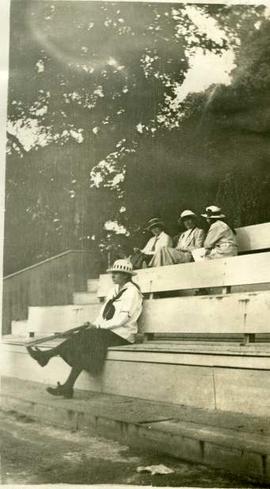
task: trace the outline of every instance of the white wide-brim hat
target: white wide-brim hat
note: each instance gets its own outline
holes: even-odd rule
[[[213,206],[207,206],[204,214],[201,214],[201,216],[206,218],[213,219],[225,218],[226,217],[224,213],[223,215],[221,208],[218,207],[213,205]]]
[[[181,214],[178,220],[179,221],[181,221],[187,218],[191,218],[196,219],[197,217],[197,216],[193,211],[189,210],[184,210]]]
[[[123,259],[118,259],[120,260],[116,260],[112,266],[105,271],[108,273],[117,272],[129,274],[133,276],[137,274],[133,271],[133,267],[131,262],[129,260]]]

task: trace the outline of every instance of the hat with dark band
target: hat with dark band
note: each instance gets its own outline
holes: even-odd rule
[[[220,209],[219,207],[212,205],[214,206],[210,206],[206,207],[205,213],[200,215],[206,218],[213,219],[218,219],[227,217],[222,213],[221,207]]]
[[[147,224],[146,229],[150,230],[154,227],[159,227],[164,228],[164,222],[159,218],[153,218],[149,220]]]

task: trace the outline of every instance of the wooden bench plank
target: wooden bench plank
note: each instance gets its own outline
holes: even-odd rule
[[[236,229],[237,235],[237,239],[240,253],[245,252],[262,250],[270,248],[270,223],[263,223],[261,224],[238,228]]]
[[[194,263],[190,263],[138,270],[138,274],[134,279],[140,286],[143,293],[152,293],[164,291],[187,290],[191,289],[204,288],[227,287],[241,285],[270,283],[270,252],[266,252],[258,254],[247,255]],[[105,297],[112,285],[111,277],[107,275],[101,275],[98,290],[98,297]]]
[[[138,272],[138,282],[140,285],[143,293],[149,293],[173,290],[185,290],[197,288],[220,287],[224,287],[237,285],[256,284],[266,283],[270,282],[270,252],[260,254],[231,257],[226,259],[222,259],[192,263],[145,269]]]
[[[270,332],[270,291],[266,292],[209,296],[145,300],[143,311],[140,321],[140,330],[144,333],[219,333],[249,334],[266,333]]]
[[[214,262],[207,262],[190,263],[153,268],[138,271],[137,281],[139,284],[143,293],[151,293],[163,291],[184,290],[199,288],[205,288],[211,286],[224,286],[224,260],[217,260]]]
[[[254,225],[238,228],[236,230],[237,234],[237,238],[239,246],[239,253],[247,252],[252,251],[265,250],[270,249],[270,223],[261,223],[263,224]],[[105,275],[100,275],[98,295],[100,297],[104,297],[108,294],[108,290],[111,286],[111,280]],[[143,274],[140,280],[141,286],[143,289],[145,280],[150,279],[148,275],[144,278],[144,274],[146,273],[146,270],[140,270],[139,275]],[[146,285],[147,291],[150,289],[150,284]],[[170,268],[172,273],[171,266]],[[194,270],[198,270],[198,268]]]

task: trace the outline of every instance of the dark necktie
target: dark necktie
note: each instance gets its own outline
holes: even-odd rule
[[[155,239],[152,247],[151,250],[153,253],[155,251],[157,240],[158,242],[158,237],[157,235]]]

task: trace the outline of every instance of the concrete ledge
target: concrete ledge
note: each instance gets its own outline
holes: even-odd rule
[[[156,346],[150,345],[136,345],[126,348],[116,348],[109,351],[104,370],[100,376],[95,379],[84,371],[78,380],[78,387],[85,390],[171,403],[207,409],[215,409],[223,411],[231,411],[251,415],[268,416],[270,407],[270,369],[269,344],[266,348],[262,345],[241,349],[240,347],[224,345],[216,348],[216,352],[210,349],[206,351],[205,346],[201,346],[202,351],[197,347],[178,346],[178,352],[175,344],[170,348],[166,345],[167,351],[161,344]],[[68,375],[69,367],[58,357],[51,360],[46,368],[42,369],[33,361],[19,341],[11,343],[10,341],[1,345],[0,361],[2,374],[6,376],[48,384],[53,383],[57,380],[63,381]],[[59,377],[55,378],[55,371]]]
[[[96,317],[100,309],[100,304],[97,298],[94,303],[88,304],[76,304],[53,306],[30,306],[28,309],[28,319],[25,326],[26,333],[33,332],[41,336],[47,333],[51,333],[60,332],[80,325],[87,321],[93,321]],[[13,322],[13,327],[16,326],[15,322]]]
[[[72,430],[85,430],[92,434],[97,434],[122,441],[128,445],[170,455],[182,459],[225,469],[233,473],[240,474],[245,478],[251,478],[262,483],[270,483],[270,428],[269,419],[239,415],[232,413],[222,413],[173,405],[166,403],[156,403],[133,398],[93,393],[76,392],[75,400],[66,400],[50,397],[38,383],[2,378],[2,409],[6,411],[15,411],[41,422]]]

